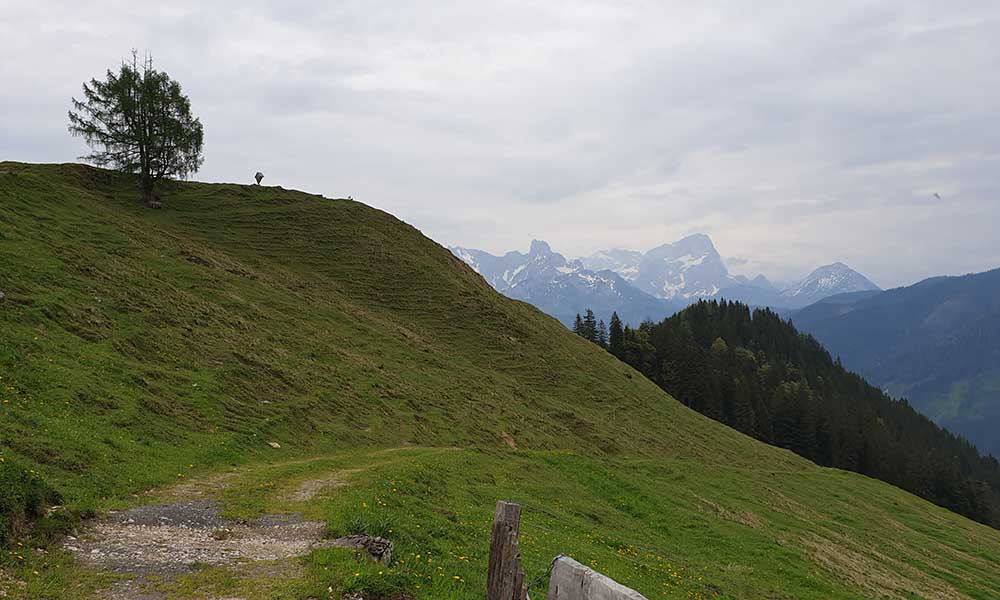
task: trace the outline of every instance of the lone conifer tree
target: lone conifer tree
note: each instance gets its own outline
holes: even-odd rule
[[[131,63],[123,61],[117,74],[108,69],[105,81],[95,79],[83,84],[83,101],[72,98],[73,109],[69,111],[69,131],[75,135],[82,136],[93,152],[80,158],[101,167],[109,166],[126,173],[140,174],[143,198],[149,205],[154,206],[154,185],[162,178],[172,176],[183,178],[197,171],[202,164],[203,128],[199,120],[191,115],[190,100],[182,93],[180,85],[163,72],[155,70],[150,57],[140,64],[137,59],[137,53],[133,50]]]
[[[616,312],[613,312],[610,322],[608,337],[608,348],[609,352],[618,358],[623,360],[624,354],[624,335],[622,323]]]
[[[575,319],[573,327],[573,332],[578,335],[582,337],[586,337],[584,331],[584,326],[583,322],[579,313],[577,313]]]
[[[588,308],[585,312],[583,319],[583,336],[590,341],[596,343],[597,339],[597,325],[595,316],[592,310]]]

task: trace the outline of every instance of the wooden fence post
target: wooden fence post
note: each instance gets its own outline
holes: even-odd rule
[[[517,541],[519,529],[520,505],[498,500],[492,527],[489,562],[485,600],[527,600],[527,589],[524,582],[524,572],[521,566]]]

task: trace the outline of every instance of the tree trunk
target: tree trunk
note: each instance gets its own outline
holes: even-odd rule
[[[142,185],[143,201],[151,208],[160,208],[161,206],[159,199],[154,193],[154,182],[151,176],[147,174],[143,174],[142,179]]]

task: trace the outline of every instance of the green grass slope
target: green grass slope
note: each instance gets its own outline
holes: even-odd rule
[[[84,514],[129,502],[133,493],[241,463],[252,470],[228,498],[229,511],[253,512],[282,507],[259,491],[293,484],[314,469],[342,468],[358,472],[342,492],[299,509],[328,521],[332,532],[361,528],[393,529],[401,561],[381,577],[324,550],[309,556],[303,580],[265,596],[302,598],[354,587],[377,589],[387,580],[421,598],[472,598],[482,595],[489,515],[499,496],[526,502],[524,557],[530,576],[560,551],[592,563],[652,598],[994,598],[1000,596],[1000,534],[879,482],[823,468],[740,435],[679,405],[640,375],[530,306],[503,298],[447,251],[390,215],[359,204],[275,188],[176,182],[163,187],[164,210],[150,212],[138,203],[133,179],[85,166],[0,164],[0,347],[0,477],[25,483],[0,499],[30,517],[51,486],[68,508],[42,521],[42,531],[63,514]],[[68,597],[67,580],[82,598],[92,585],[54,548],[42,558],[11,548],[0,559],[0,589],[12,578],[27,582],[33,597]],[[188,589],[164,590],[179,597],[226,596],[233,579],[207,572]],[[439,559],[432,570],[412,558],[429,551]]]

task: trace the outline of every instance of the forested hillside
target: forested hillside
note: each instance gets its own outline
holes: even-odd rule
[[[850,470],[892,483],[957,512],[993,526],[1000,526],[1000,466],[993,457],[981,457],[970,443],[942,429],[904,402],[895,400],[842,367],[813,337],[799,333],[791,324],[769,310],[750,310],[745,304],[705,300],[657,324],[648,323],[610,335],[610,349],[686,405],[758,439],[791,450],[820,464]]]
[[[904,397],[916,408],[940,424],[972,441],[982,452],[1000,456],[1000,268],[990,271],[957,277],[935,277],[910,286],[866,296],[845,296],[835,303],[821,302],[796,313],[793,318],[799,328],[814,335],[849,368],[863,374],[869,381],[897,397]]]
[[[912,351],[874,369],[870,377],[893,396],[908,398],[916,408],[939,424],[969,439],[983,452],[1000,458],[1000,308],[920,350]]]

